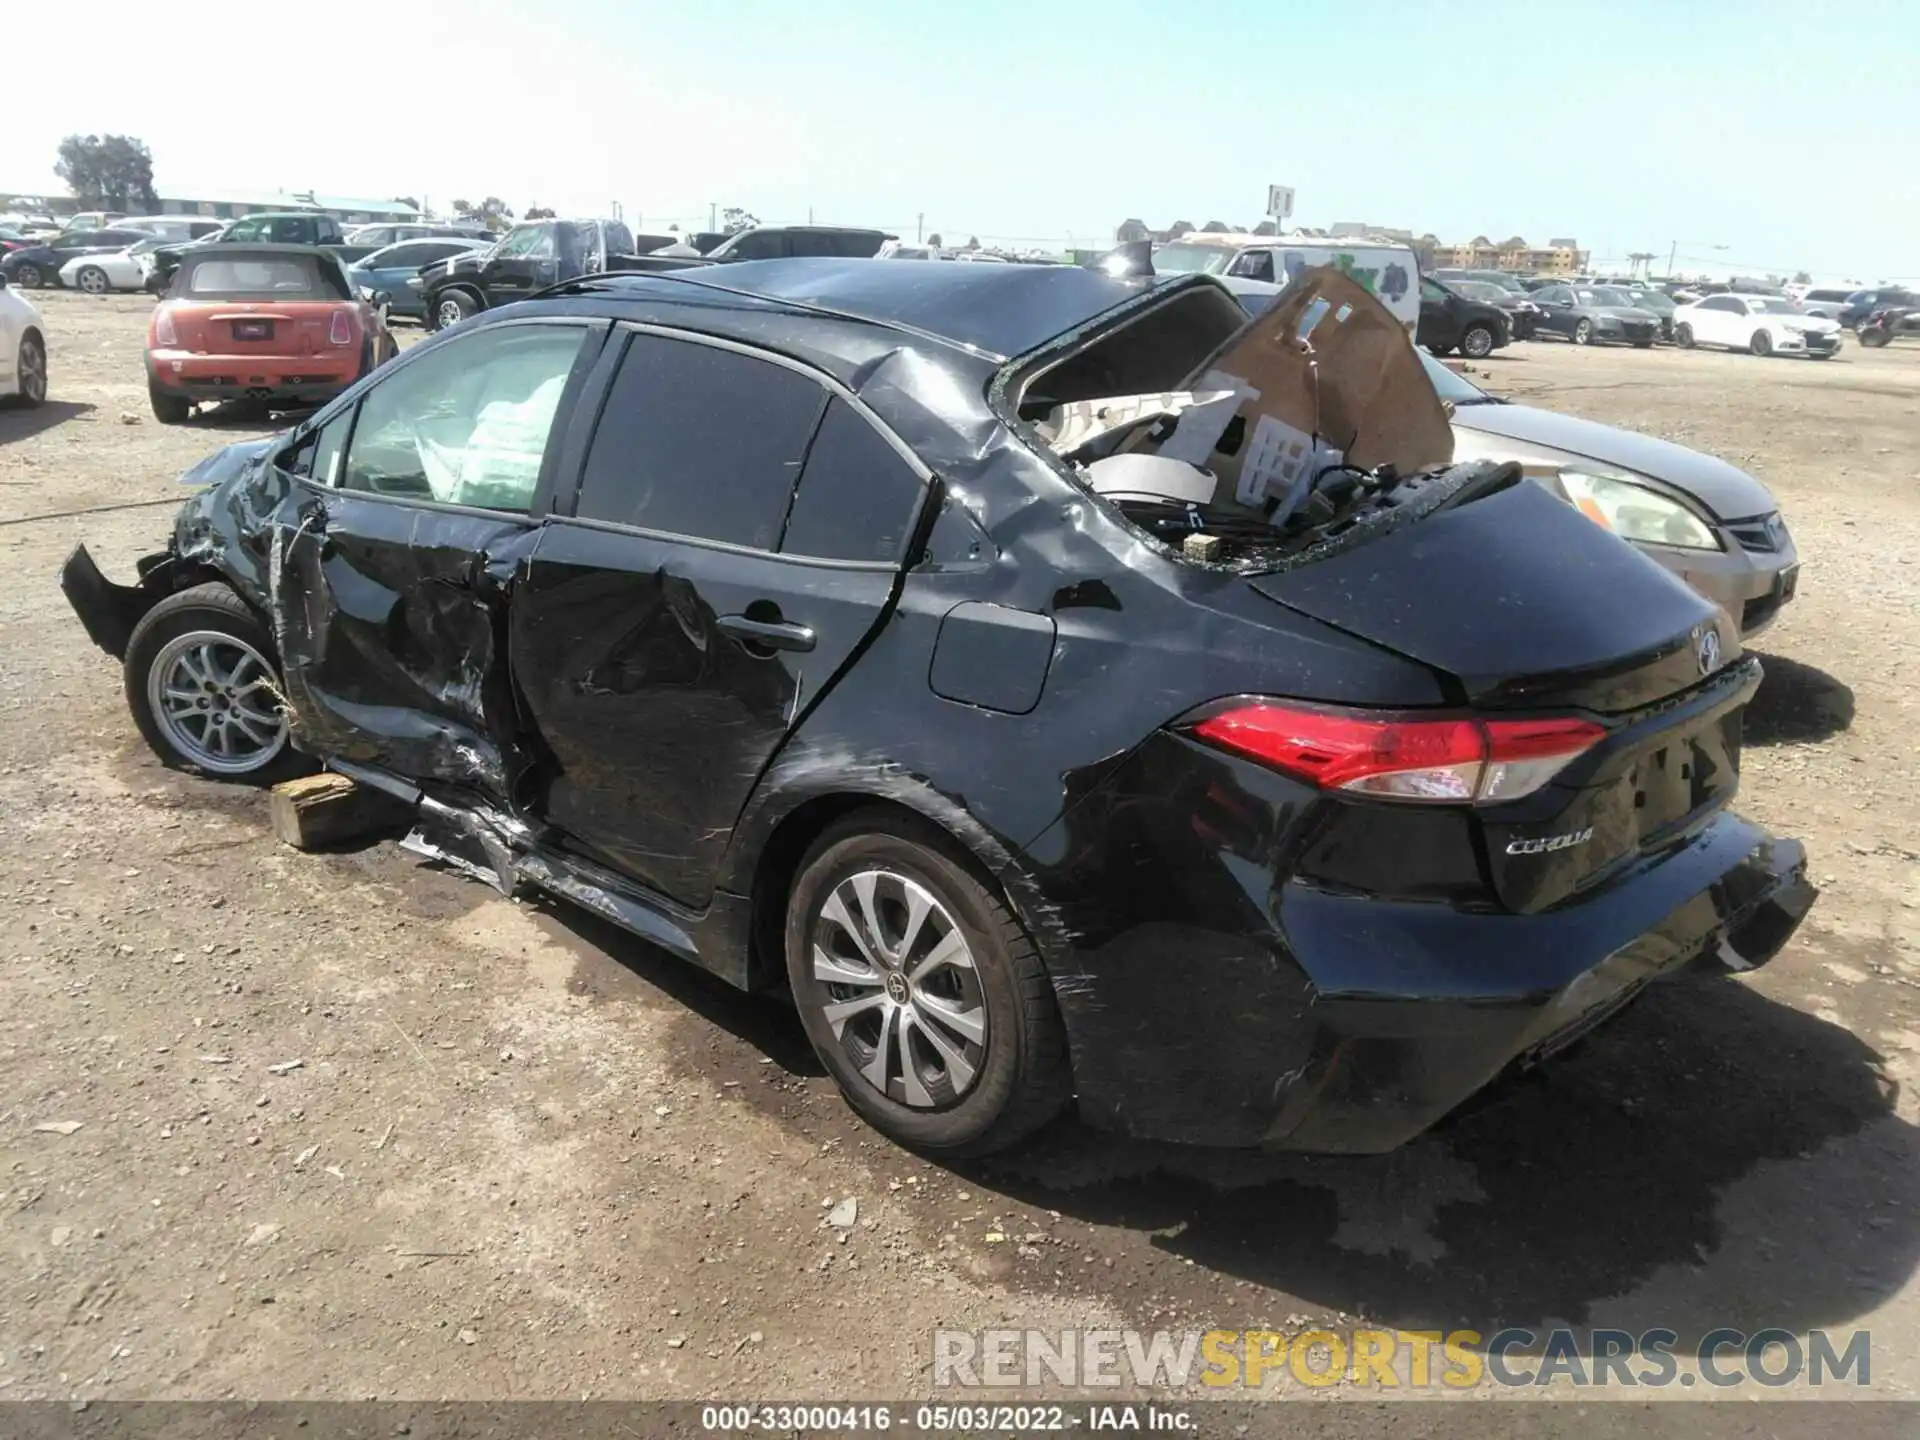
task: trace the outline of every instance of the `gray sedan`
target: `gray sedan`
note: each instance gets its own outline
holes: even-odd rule
[[[1555,491],[1589,517],[1635,545],[1733,615],[1747,638],[1766,628],[1795,593],[1799,564],[1796,550],[1774,497],[1758,480],[1720,459],[1637,433],[1498,399],[1485,393],[1423,351],[1420,357],[1451,416],[1456,460],[1487,459],[1519,462],[1529,477]]]

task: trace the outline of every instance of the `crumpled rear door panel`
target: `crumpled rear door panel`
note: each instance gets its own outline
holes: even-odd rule
[[[441,782],[508,803],[523,762],[504,644],[506,585],[519,558],[533,549],[537,527],[520,517],[412,506],[332,491],[301,506],[295,524],[281,522],[274,537],[273,610],[298,743],[312,754],[377,766],[417,782]]]

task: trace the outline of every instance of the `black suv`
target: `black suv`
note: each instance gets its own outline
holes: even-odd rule
[[[426,325],[433,330],[443,329],[480,311],[527,298],[539,290],[586,275],[622,268],[633,258],[635,238],[624,222],[614,219],[552,219],[516,225],[489,249],[460,255],[425,266],[411,283],[419,288]]]
[[[1420,311],[1415,340],[1435,355],[1444,355],[1456,349],[1463,355],[1478,360],[1507,345],[1512,338],[1511,324],[1505,312],[1495,305],[1465,297],[1431,277],[1423,276],[1420,281]]]
[[[152,266],[146,288],[153,294],[166,294],[184,254],[199,247],[226,244],[286,244],[328,249],[344,256],[344,235],[338,222],[330,215],[308,211],[258,213],[237,219],[215,234],[201,240],[156,248],[151,253]]]
[[[740,986],[790,992],[815,1050],[854,1108],[894,1139],[948,1157],[1006,1145],[1073,1102],[1087,1120],[1167,1140],[1365,1152],[1400,1145],[1508,1068],[1536,1063],[1680,969],[1770,959],[1812,902],[1802,850],[1734,814],[1743,710],[1761,676],[1726,614],[1510,465],[1453,464],[1449,421],[1398,319],[1337,270],[1309,270],[1254,319],[1210,276],[1141,286],[1081,268],[795,260],[580,279],[547,298],[490,312],[407,351],[289,433],[239,443],[200,464],[166,550],[116,586],[78,549],[61,578],[91,637],[123,662],[133,718],[167,764],[255,782],[316,761],[401,801],[416,827],[409,845],[501,887],[549,890]],[[1250,379],[1204,405],[1194,389],[1212,371]],[[1316,470],[1304,458],[1323,443],[1345,458]]]
[[[801,257],[873,258],[885,243],[898,237],[877,229],[824,226],[762,226],[738,232],[704,254],[717,263],[739,261]]]

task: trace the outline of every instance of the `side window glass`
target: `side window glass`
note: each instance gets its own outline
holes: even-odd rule
[[[330,487],[338,483],[340,459],[352,421],[353,410],[349,409],[329,422],[324,428],[306,435],[294,450],[283,452],[279,462],[287,472]]]
[[[832,399],[808,454],[781,546],[782,553],[831,559],[900,561],[924,487],[918,475],[866,418],[840,398]]]
[[[1229,269],[1229,273],[1234,276],[1268,282],[1274,281],[1273,253],[1265,250],[1251,250],[1236,256]]]
[[[787,238],[783,234],[762,232],[746,236],[731,253],[736,259],[747,260],[777,258],[789,252],[782,242]]]
[[[398,245],[381,259],[381,268],[417,268],[426,263],[433,253],[430,247],[414,244]]]
[[[1420,283],[1422,298],[1439,302],[1445,302],[1449,297],[1447,291],[1436,282],[1430,279],[1423,277]]]
[[[262,222],[255,220],[245,220],[236,223],[228,230],[226,240],[237,242],[247,242],[256,241],[262,238],[263,228]]]
[[[572,325],[505,325],[488,327],[446,345],[401,368],[366,394],[339,484],[345,489],[523,513],[530,507],[561,395],[583,342],[584,330]]]
[[[806,451],[826,403],[826,392],[809,377],[772,362],[702,344],[642,334],[631,337],[585,460],[578,513],[583,517],[769,550],[777,545]]]
[[[294,244],[301,243],[304,238],[302,232],[305,228],[299,217],[282,217],[272,221],[272,239],[274,243],[285,243]]]

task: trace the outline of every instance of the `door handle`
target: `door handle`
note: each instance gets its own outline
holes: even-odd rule
[[[740,614],[718,616],[715,624],[724,633],[747,644],[774,650],[801,652],[811,651],[816,645],[816,634],[811,627],[787,622],[759,620]]]

